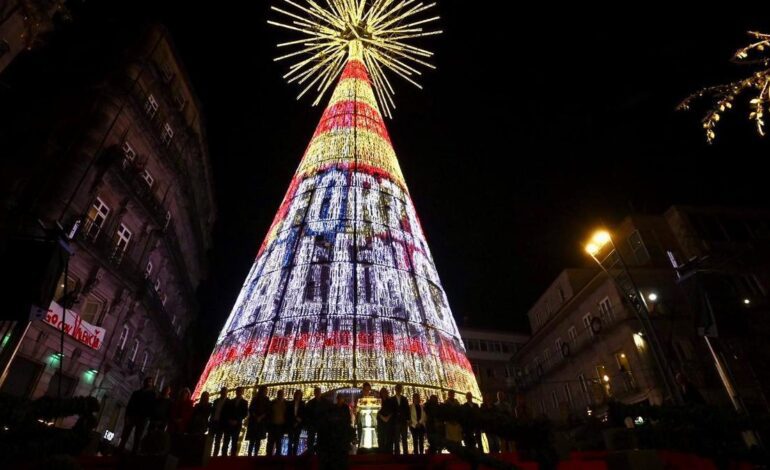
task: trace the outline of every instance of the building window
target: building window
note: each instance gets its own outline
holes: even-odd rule
[[[125,225],[121,223],[116,233],[115,246],[113,256],[115,258],[119,261],[121,260],[123,255],[127,249],[132,236],[131,232]]]
[[[565,358],[563,347],[563,342],[561,338],[557,338],[555,342],[556,351],[559,356],[563,358]]]
[[[156,292],[159,292],[161,288],[161,282],[160,278],[157,278],[155,284],[154,283],[154,288]]]
[[[620,351],[614,355],[619,372],[622,378],[625,391],[631,391],[635,389],[635,383],[632,372],[630,367],[630,363],[627,356],[624,352]]]
[[[145,273],[144,277],[147,278],[149,278],[153,270],[153,263],[150,261],[148,261],[145,269]]]
[[[171,321],[172,326],[174,326],[176,323],[176,314],[172,314]]]
[[[92,240],[96,239],[104,225],[110,212],[110,208],[106,204],[101,198],[96,197],[91,207],[88,212],[85,230],[87,237]]]
[[[606,297],[598,303],[601,318],[603,323],[608,324],[614,319],[612,313],[612,308],[609,297]]]
[[[552,390],[551,395],[552,399],[552,403],[554,410],[558,410],[559,408],[559,402],[558,395],[556,390]]]
[[[480,351],[487,352],[488,350],[488,343],[485,341],[480,341]]]
[[[565,300],[565,294],[563,289],[560,285],[558,288],[558,292],[560,300],[563,303]]]
[[[142,363],[141,362],[140,372],[144,372],[146,368],[148,362],[149,354],[149,353],[146,349],[143,354]]]
[[[177,336],[181,336],[182,330],[182,325],[181,323],[177,325],[176,332]]]
[[[167,301],[167,294],[164,293],[162,296],[161,301],[162,305],[165,306]]]
[[[479,364],[474,362],[475,363],[471,363],[472,369],[474,373],[477,377],[481,377]]]
[[[643,265],[649,262],[650,256],[644,243],[640,233],[637,229],[630,235],[628,239],[628,243],[635,256],[636,260],[639,265]]]
[[[578,335],[577,330],[575,326],[570,326],[568,330],[568,334],[570,341],[574,345],[577,341],[577,337]]]
[[[545,367],[548,367],[551,359],[550,351],[547,347],[543,352],[543,363]]]
[[[153,118],[157,112],[159,107],[158,103],[155,98],[151,93],[147,98],[145,105],[145,111],[147,115],[151,118]]]
[[[185,97],[181,92],[177,91],[174,95],[174,98],[178,108],[181,111],[183,111],[186,105],[187,101]]]
[[[104,305],[104,302],[94,296],[89,296],[84,303],[80,313],[81,319],[89,323],[97,323],[100,314]]]
[[[578,382],[579,380],[581,390],[585,396],[588,396],[589,390],[587,381],[583,373],[580,373],[578,377]]]
[[[149,170],[145,169],[144,170],[141,175],[141,177],[151,189],[152,185],[153,186],[154,182],[154,178],[149,171]]]
[[[133,365],[135,363],[136,357],[140,344],[139,339],[135,339],[129,357],[129,364]]]
[[[164,227],[164,231],[168,229],[171,219],[171,215],[170,211],[167,211],[165,217]]]
[[[158,383],[158,390],[163,391],[165,380],[165,376],[161,376]]]
[[[169,123],[165,123],[163,129],[161,136],[161,139],[162,143],[168,146],[171,142],[174,136],[174,131],[170,125]]]
[[[495,373],[493,368],[487,368],[486,374],[487,372],[487,377],[492,378],[496,377],[495,376]]]
[[[117,343],[117,347],[115,355],[115,360],[118,361],[122,358],[125,350],[125,346],[130,330],[128,326],[124,325],[120,335]]]
[[[66,287],[64,280],[64,274],[62,274],[58,282],[54,295],[54,299],[57,303],[61,304],[66,303],[67,299],[64,299],[65,295],[71,296],[73,299],[79,287],[79,281],[75,277],[69,276],[67,278]]]
[[[595,335],[591,326],[592,316],[590,313],[585,315],[582,319],[583,325],[585,329],[589,334],[592,338]]]
[[[563,387],[565,398],[566,403],[568,404],[570,409],[574,408],[573,398],[571,393],[571,389],[569,385],[569,383],[564,383]]]
[[[158,64],[158,67],[165,82],[169,82],[173,79],[174,75],[174,74],[171,68],[168,63],[163,62]]]
[[[122,149],[124,157],[124,166],[134,161],[136,157],[136,153],[134,149],[131,144],[127,141],[125,141],[122,146]]]
[[[612,378],[609,374],[605,366],[603,365],[598,365],[595,367],[597,374],[598,380],[603,386],[605,392],[607,396],[611,396],[611,384]]]

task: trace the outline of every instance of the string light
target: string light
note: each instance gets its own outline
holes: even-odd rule
[[[770,56],[767,56],[767,51],[770,47],[770,34],[749,31],[749,35],[756,40],[747,46],[740,49],[733,55],[732,61],[744,65],[753,65],[761,68],[747,78],[725,84],[703,88],[684,99],[678,106],[677,110],[688,110],[694,100],[707,96],[714,96],[715,103],[707,112],[702,121],[708,143],[712,143],[716,137],[716,127],[723,113],[731,110],[736,99],[740,95],[747,92],[754,92],[749,102],[751,110],[748,116],[750,120],[754,121],[757,133],[761,136],[765,135],[765,126],[764,115],[770,101]]]
[[[316,385],[325,390],[359,386],[367,380],[375,389],[404,383],[406,397],[415,392],[425,397],[454,389],[460,396],[470,391],[479,400],[480,393],[386,128],[374,92],[378,79],[361,40],[349,40],[339,79],[265,239],[195,391],[196,396],[205,390],[214,393],[221,387],[249,386],[246,395],[250,397],[254,385],[267,385],[271,396],[281,390],[299,389],[308,397]],[[329,25],[344,20],[369,21],[373,28],[387,28],[388,19],[418,7],[408,0],[363,2],[329,0],[331,10],[323,13],[314,2],[306,13]],[[336,73],[330,67],[322,80],[331,80]],[[297,18],[296,28],[311,27]]]
[[[324,6],[313,0],[285,0],[277,6],[272,6],[271,10],[279,14],[280,21],[270,20],[268,24],[300,34],[300,39],[279,43],[278,47],[284,52],[274,61],[295,60],[284,77],[290,83],[298,83],[302,88],[298,98],[313,90],[318,94],[312,105],[318,105],[325,93],[335,81],[344,67],[350,54],[358,55],[367,68],[378,100],[386,116],[390,117],[395,105],[393,98],[395,91],[385,71],[392,73],[422,89],[416,78],[421,75],[420,67],[436,68],[427,61],[433,56],[432,52],[412,44],[415,39],[436,35],[442,31],[425,28],[438,20],[440,16],[430,16],[436,3],[425,3],[414,0],[327,0]]]

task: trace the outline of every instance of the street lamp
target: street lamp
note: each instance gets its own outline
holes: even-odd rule
[[[678,405],[683,403],[680,391],[676,384],[674,376],[650,318],[650,313],[645,298],[635,283],[620,253],[615,246],[609,231],[602,229],[595,232],[585,246],[585,250],[599,266],[614,282],[633,308],[635,314],[641,325],[641,333],[647,338],[652,356],[666,391]],[[653,302],[657,300],[657,294],[651,292],[647,298]],[[602,253],[607,253],[604,257],[600,259]]]

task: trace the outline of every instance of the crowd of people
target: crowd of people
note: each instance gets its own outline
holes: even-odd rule
[[[481,405],[476,404],[471,393],[466,393],[466,402],[461,405],[451,390],[442,404],[437,395],[431,395],[425,404],[419,393],[413,393],[411,400],[403,395],[404,385],[396,384],[392,396],[385,386],[376,395],[369,382],[363,384],[361,392],[355,403],[348,403],[346,394],[338,393],[334,404],[323,396],[320,387],[313,389],[313,397],[305,402],[301,390],[295,390],[289,400],[282,389],[270,400],[266,386],[260,386],[249,402],[244,396],[244,387],[237,387],[232,398],[226,386],[221,389],[217,398],[211,401],[208,392],[203,392],[195,405],[188,388],[181,389],[173,400],[171,387],[164,387],[160,393],[156,393],[152,378],[146,378],[141,389],[133,393],[126,408],[124,425],[119,448],[123,452],[132,434],[134,439],[132,451],[137,452],[145,432],[162,431],[171,434],[210,434],[213,441],[213,455],[237,455],[240,438],[245,424],[244,440],[247,446],[247,456],[257,455],[265,439],[267,455],[297,455],[300,450],[300,436],[305,430],[307,452],[318,451],[319,442],[330,441],[328,435],[350,430],[351,445],[362,445],[363,416],[358,409],[358,400],[368,397],[378,399],[379,407],[376,413],[377,450],[382,453],[409,454],[408,441],[411,434],[412,454],[439,453],[450,443],[482,450],[482,431],[486,433],[489,452],[513,451],[513,444],[481,428],[475,417],[481,408],[512,416],[515,411],[499,392],[495,402],[488,396]],[[283,448],[284,437],[289,444]]]

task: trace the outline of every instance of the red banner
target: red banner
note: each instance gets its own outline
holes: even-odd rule
[[[84,320],[75,312],[71,310],[66,310],[66,315],[64,315],[64,323],[63,328],[65,333],[91,348],[96,350],[100,349],[104,340],[106,329],[92,325]],[[62,330],[62,320],[63,308],[53,300],[43,321],[54,327],[58,330]]]

